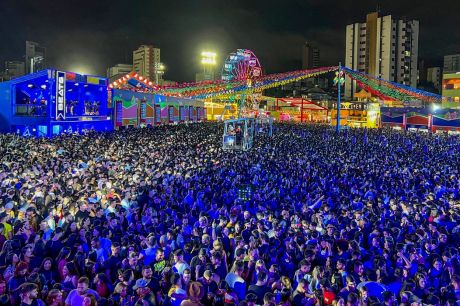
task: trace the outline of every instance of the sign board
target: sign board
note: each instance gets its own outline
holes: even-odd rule
[[[56,71],[56,120],[65,120],[66,110],[66,101],[65,97],[66,91],[66,76],[65,72],[60,71]]]
[[[145,99],[142,99],[140,102],[140,124],[145,123],[148,121],[146,120],[147,114],[147,103]]]

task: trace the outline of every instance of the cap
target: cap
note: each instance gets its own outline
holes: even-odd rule
[[[140,288],[144,288],[147,287],[148,283],[147,281],[142,278],[137,280],[136,281],[136,282],[134,286],[133,285],[133,290],[136,290]]]

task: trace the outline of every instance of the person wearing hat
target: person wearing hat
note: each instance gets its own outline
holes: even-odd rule
[[[191,265],[190,263],[192,274],[194,275],[194,279],[198,279],[202,274],[205,270],[205,268],[207,261],[207,249],[203,248],[201,248],[198,252],[198,254],[191,259]]]
[[[141,278],[139,279],[138,279],[133,287],[133,289],[137,294],[137,299],[135,303],[133,304],[136,306],[153,306],[157,305],[156,302],[155,297],[151,290],[148,286],[148,282],[145,279]]]
[[[180,305],[183,306],[201,306],[204,305],[200,302],[204,295],[204,290],[203,285],[199,282],[192,282],[189,287],[188,294],[188,298],[183,301]]]

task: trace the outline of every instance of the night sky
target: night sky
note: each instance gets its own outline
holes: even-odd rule
[[[59,69],[103,75],[108,67],[118,63],[132,63],[132,51],[142,44],[151,44],[161,48],[161,58],[167,68],[165,78],[180,81],[191,81],[199,69],[200,51],[205,50],[215,50],[219,55],[219,68],[228,53],[238,48],[252,49],[259,58],[266,73],[288,71],[300,68],[301,46],[307,39],[321,49],[321,60],[323,65],[335,64],[344,58],[345,26],[350,23],[364,21],[367,12],[374,11],[379,3],[382,14],[391,14],[420,20],[420,56],[435,64],[441,64],[443,55],[460,53],[460,18],[458,18],[459,0],[444,0],[438,1],[416,0],[379,1],[373,0],[226,0],[201,1],[191,0],[178,1],[174,0],[132,0],[128,1],[110,0],[0,0],[0,62],[23,59],[25,51],[25,40],[36,41],[47,47],[49,65]]]

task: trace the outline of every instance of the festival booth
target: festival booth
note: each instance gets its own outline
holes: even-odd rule
[[[396,127],[400,129],[418,130],[422,130],[436,132],[446,131],[449,132],[460,132],[460,111],[453,109],[434,109],[433,107],[425,108],[412,108],[408,107],[400,108],[393,108],[381,107],[381,126]]]
[[[432,122],[431,126],[433,132],[439,132],[443,131],[459,133],[460,131],[460,110],[454,109],[440,109],[434,111],[431,117]]]
[[[118,128],[148,126],[186,122],[200,122],[206,120],[207,113],[204,102],[191,99],[160,95],[155,93],[159,88],[146,78],[134,72],[132,72],[109,84],[109,95],[112,99],[115,110],[115,127]]]
[[[363,89],[362,89],[354,95],[354,100],[350,101],[342,101],[340,109],[340,126],[355,127],[377,128],[380,111],[380,107],[373,97],[371,93]],[[337,101],[330,101],[329,108],[330,109],[331,123],[334,127],[337,123]]]
[[[340,122],[341,126],[356,127],[378,128],[378,120],[380,112],[380,107],[378,103],[370,102],[358,101],[346,102],[346,101],[341,103],[340,118],[341,118]],[[331,117],[331,123],[334,127],[337,123],[337,102],[333,101],[331,105],[331,109],[330,113]]]
[[[55,70],[56,69],[49,69],[17,78],[0,84],[0,131],[15,133],[26,136],[52,136],[65,132],[70,133],[88,130],[107,131],[112,129],[112,111],[107,91],[107,79],[105,78]]]
[[[405,129],[405,114],[399,112],[391,111],[388,109],[381,108],[380,123],[381,127],[389,127],[397,129]]]
[[[383,127],[387,126],[391,127],[395,127],[398,129],[407,129],[414,130],[412,129],[431,130],[431,120],[429,111],[425,108],[417,108],[409,107],[397,108],[393,108],[381,107],[381,126]]]
[[[272,116],[281,121],[309,122],[320,123],[324,123],[328,122],[328,117],[329,113],[328,108],[317,104],[313,102],[303,98],[277,98],[275,106],[273,111],[271,112]]]
[[[112,89],[113,104],[115,108],[115,128],[133,127],[186,122],[200,122],[206,120],[206,109],[203,102],[196,100],[164,96],[155,94],[138,92],[125,90]]]

